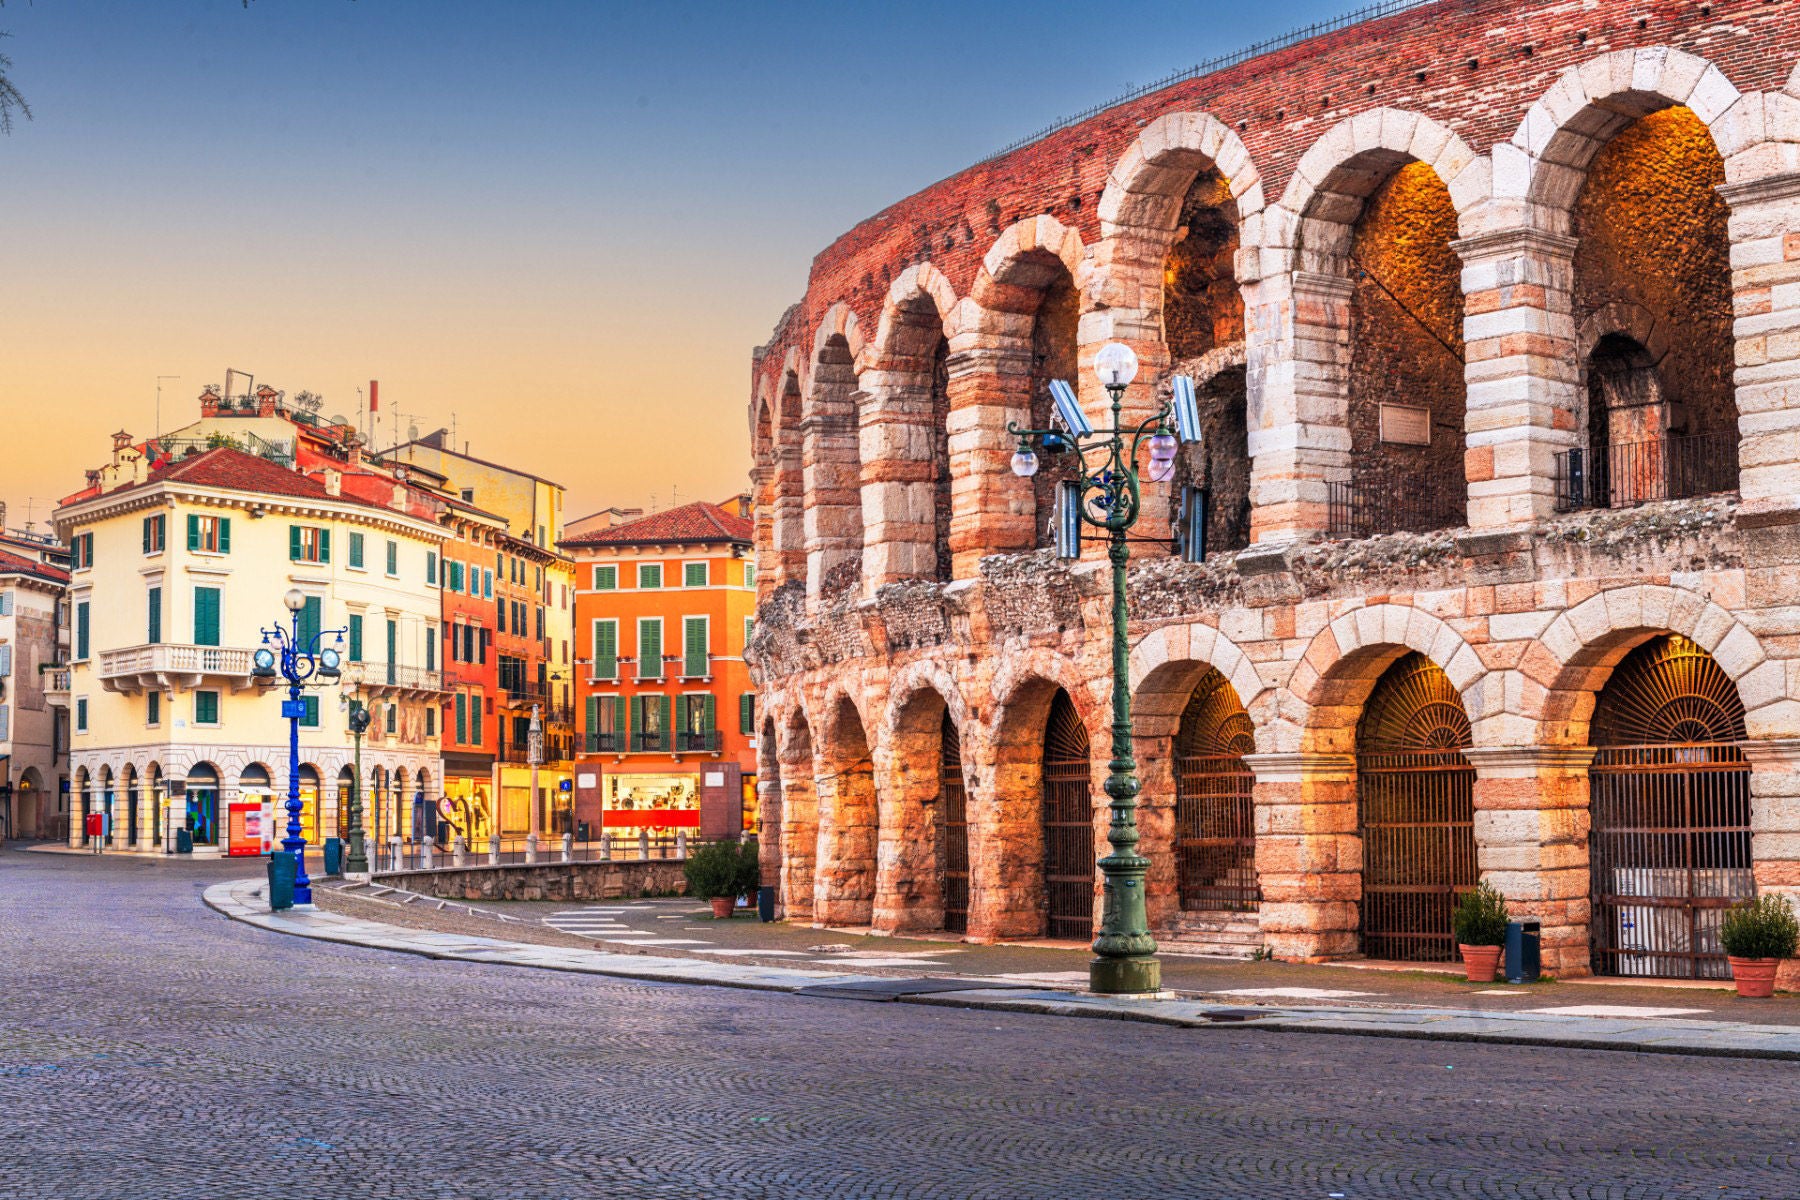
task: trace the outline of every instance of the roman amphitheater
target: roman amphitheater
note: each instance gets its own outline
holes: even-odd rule
[[[1130,577],[1130,664],[1151,928],[1165,944],[1286,959],[1450,959],[1453,897],[1486,878],[1541,927],[1548,972],[1725,978],[1717,931],[1722,907],[1764,889],[1800,892],[1800,20],[1793,0],[1397,3],[1194,71],[1053,129],[876,213],[817,254],[806,291],[753,357],[751,401],[760,603],[755,639],[763,858],[789,920],[896,933],[942,930],[974,940],[1090,937],[1097,917],[1111,683],[1109,572],[1097,541],[1078,559],[1057,559],[1046,536],[1056,460],[1032,480],[1011,474],[1009,422],[1045,427],[1050,379],[1072,380],[1097,423],[1105,396],[1089,365],[1104,343],[1125,342],[1141,359],[1127,414],[1154,413],[1178,373],[1197,381],[1206,435],[1146,497]],[[1185,488],[1206,496],[1204,562],[1170,551]]]

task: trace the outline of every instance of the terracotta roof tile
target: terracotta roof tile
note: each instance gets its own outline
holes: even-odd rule
[[[27,574],[58,583],[67,583],[70,578],[69,572],[59,567],[30,559],[0,550],[0,575]]]
[[[560,542],[565,547],[694,543],[732,541],[750,543],[753,536],[752,522],[730,514],[710,502],[699,501]]]

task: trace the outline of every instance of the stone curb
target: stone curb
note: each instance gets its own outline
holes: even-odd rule
[[[1394,1010],[1292,1007],[1249,1008],[1178,999],[1148,1001],[1097,997],[1064,990],[996,988],[891,997],[898,1003],[1149,1023],[1183,1028],[1242,1029],[1698,1056],[1800,1061],[1800,1027],[1653,1018],[1635,1019],[1441,1009]],[[711,962],[512,942],[479,936],[418,930],[318,911],[271,913],[260,897],[261,881],[241,880],[212,885],[202,893],[205,905],[224,916],[266,930],[311,939],[444,960],[552,970],[668,984],[712,986],[793,994],[824,984],[895,984],[894,977]]]

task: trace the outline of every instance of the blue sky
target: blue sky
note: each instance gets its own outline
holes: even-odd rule
[[[16,505],[75,490],[115,429],[151,430],[155,375],[174,374],[163,407],[178,414],[230,365],[285,388],[324,392],[329,412],[353,408],[358,384],[380,377],[384,399],[428,429],[450,421],[489,456],[522,459],[571,487],[577,507],[729,493],[745,486],[747,354],[802,291],[811,257],[855,221],[1055,119],[1196,61],[1343,11],[1327,4],[626,4],[499,0],[143,0],[137,4],[10,0],[0,11],[15,79],[36,113],[0,145],[8,237],[0,262],[9,282],[0,301],[0,495]]]

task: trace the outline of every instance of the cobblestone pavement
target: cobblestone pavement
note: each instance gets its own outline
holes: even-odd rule
[[[1800,1194],[1800,1109],[1792,1064],[1148,1026],[673,986],[421,959],[271,935],[212,913],[197,902],[202,886],[244,873],[244,865],[98,860],[5,851],[0,861],[0,1197],[188,1198],[784,1197],[1079,1198],[1665,1197],[1790,1198]]]

